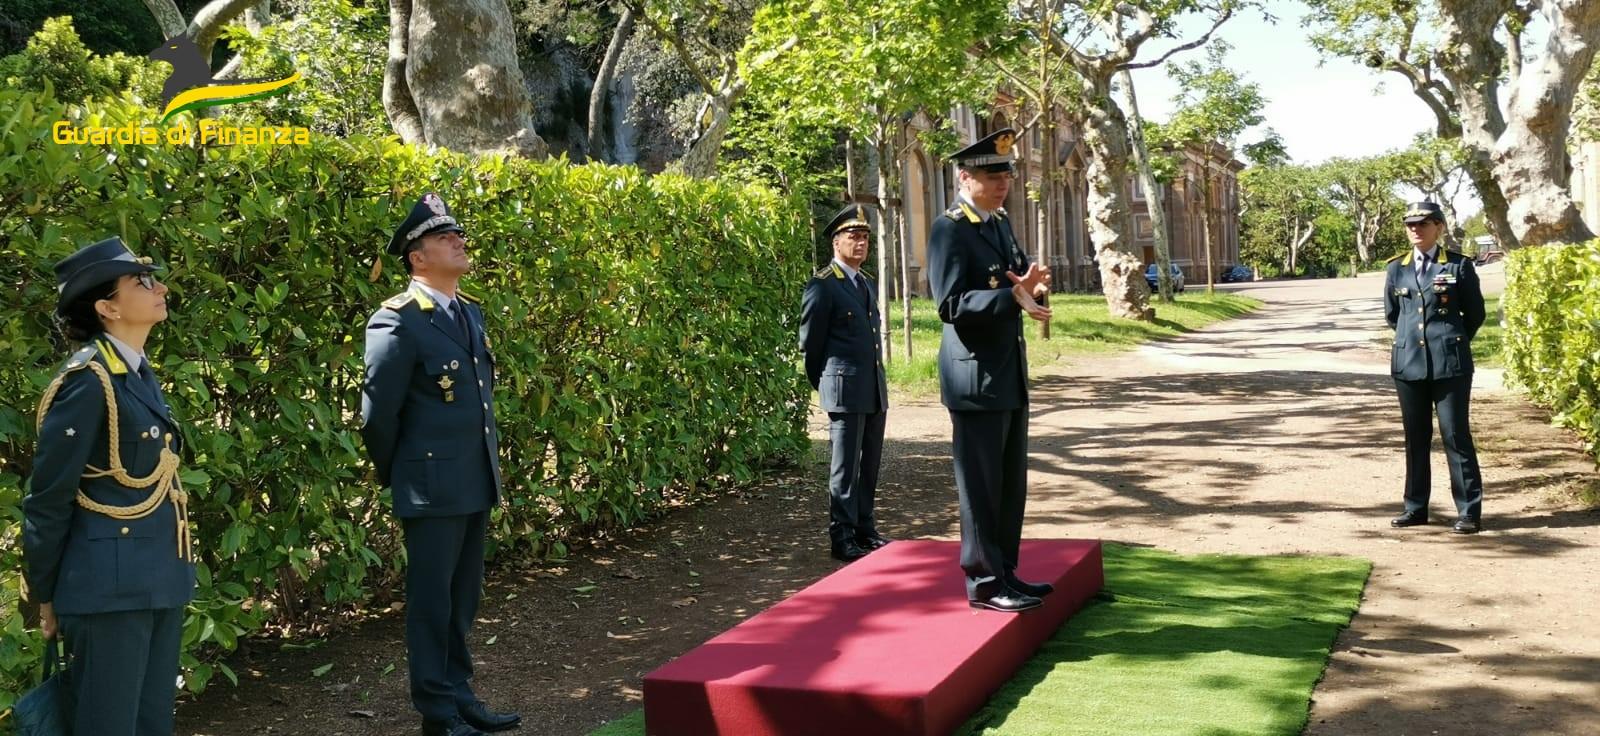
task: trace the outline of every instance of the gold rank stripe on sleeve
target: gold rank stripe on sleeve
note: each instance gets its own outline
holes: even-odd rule
[[[128,368],[112,345],[106,340],[97,340],[96,343],[100,353],[104,358],[109,369],[113,374],[120,375],[128,373]]]

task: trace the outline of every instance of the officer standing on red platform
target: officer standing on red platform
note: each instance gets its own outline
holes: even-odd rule
[[[971,606],[1010,613],[1037,607],[1053,586],[1026,582],[1016,577],[1025,501],[1029,411],[1026,349],[1021,315],[1047,322],[1051,313],[1042,303],[1048,293],[1049,269],[1031,262],[1018,244],[1003,206],[1014,176],[1011,150],[1016,136],[1012,129],[1002,129],[955,153],[961,190],[957,204],[934,221],[928,248],[930,283],[943,330],[938,360],[942,401],[949,411],[953,427],[953,457],[960,509],[962,542],[961,563]]]

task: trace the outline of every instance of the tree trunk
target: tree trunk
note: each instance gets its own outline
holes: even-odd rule
[[[1203,149],[1204,161],[1201,177],[1202,238],[1204,247],[1207,294],[1215,293],[1215,274],[1214,231],[1216,227],[1216,209],[1212,204],[1212,194],[1210,164],[1210,147],[1208,143]]]
[[[188,26],[174,0],[144,0],[145,5],[152,15],[165,38],[169,39],[185,34]]]
[[[877,293],[877,304],[881,339],[878,347],[885,366],[892,364],[891,336],[888,310],[888,284],[893,276],[889,270],[888,255],[897,247],[898,231],[895,225],[895,210],[889,204],[893,198],[893,180],[894,152],[888,125],[880,119],[875,135],[877,140],[871,142],[875,149],[877,160],[877,193],[882,221],[879,228],[877,256],[878,273],[880,277]],[[908,333],[907,353],[909,358],[910,350]]]
[[[611,161],[614,157],[604,151],[604,115],[619,58],[635,24],[635,11],[631,5],[624,5],[623,12],[599,69],[591,91],[588,119],[587,158],[594,161]]]
[[[691,143],[689,149],[673,168],[683,174],[695,178],[710,178],[716,176],[721,147],[731,120],[731,111],[746,86],[732,81],[731,74],[725,75],[720,90],[713,94],[708,94],[703,101],[700,118],[704,127]]]
[[[1492,163],[1494,176],[1506,197],[1508,222],[1520,246],[1529,246],[1555,242],[1576,242],[1594,237],[1579,215],[1568,191],[1566,141],[1576,89],[1592,63],[1600,35],[1600,0],[1574,0],[1542,3],[1548,30],[1544,51],[1536,65],[1524,65],[1510,82],[1509,125],[1499,109],[1498,80],[1507,50],[1493,35],[1507,10],[1504,0],[1441,0],[1443,42],[1437,63],[1454,87],[1464,143]]]
[[[1485,218],[1485,225],[1503,251],[1515,250],[1521,244],[1511,226],[1508,212],[1509,206],[1500,185],[1495,179],[1491,162],[1477,150],[1469,146],[1467,158],[1463,165],[1479,196]]]
[[[1158,272],[1158,288],[1161,301],[1171,303],[1175,300],[1170,269],[1170,248],[1160,183],[1154,177],[1142,133],[1142,123],[1138,108],[1132,77],[1130,71],[1124,70],[1119,73],[1129,102],[1129,135],[1131,151],[1141,181],[1146,194],[1146,200],[1153,231]]]
[[[1087,164],[1088,189],[1087,193],[1088,223],[1109,312],[1113,316],[1153,322],[1154,312],[1148,305],[1149,293],[1140,260],[1124,252],[1123,231],[1127,222],[1127,206],[1124,200],[1128,151],[1126,136],[1127,124],[1122,112],[1110,95],[1109,76],[1097,80],[1087,99],[1087,124],[1083,130],[1084,142],[1092,153]]]
[[[1294,274],[1298,265],[1298,254],[1314,235],[1315,229],[1315,220],[1308,222],[1306,228],[1303,233],[1297,233],[1298,237],[1291,243],[1290,254],[1290,264],[1289,273]],[[1297,232],[1299,227],[1299,223],[1297,218],[1296,225]]]
[[[390,16],[388,58],[386,62],[382,101],[391,126],[403,141],[409,144],[426,145],[419,112],[406,81],[405,71],[409,57],[409,28],[412,11],[412,0],[389,0]]]
[[[403,74],[386,75],[386,110],[390,102],[389,84],[403,84],[416,111],[424,143],[467,153],[507,153],[527,157],[543,157],[548,153],[545,144],[535,131],[531,115],[531,103],[520,69],[510,13],[504,0],[410,0],[408,25],[391,27],[391,67],[396,66],[394,33],[406,33],[401,66]],[[395,8],[408,0],[391,0],[391,20],[396,16]],[[391,112],[397,132],[406,135]]]

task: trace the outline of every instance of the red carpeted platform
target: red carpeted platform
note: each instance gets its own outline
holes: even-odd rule
[[[900,736],[947,734],[960,725],[1047,639],[1104,584],[1100,542],[1087,540],[1032,540],[1022,542],[1019,576],[1028,581],[1052,583],[1056,589],[1041,608],[1014,615],[969,608],[955,542],[898,541],[829,576],[647,675],[643,683],[647,730],[649,736],[738,736],[848,734]]]

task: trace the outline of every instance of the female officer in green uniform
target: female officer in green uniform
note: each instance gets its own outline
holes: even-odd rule
[[[195,581],[184,492],[177,478],[182,439],[143,350],[152,327],[167,319],[166,286],[153,278],[149,259],[136,258],[117,237],[82,248],[55,266],[59,295],[56,316],[61,333],[80,347],[71,355],[42,396],[38,412],[38,438],[28,493],[22,505],[26,596],[40,606],[41,629],[48,639],[63,634],[71,660],[68,678],[69,723],[82,736],[170,736],[185,605],[192,599]]]

